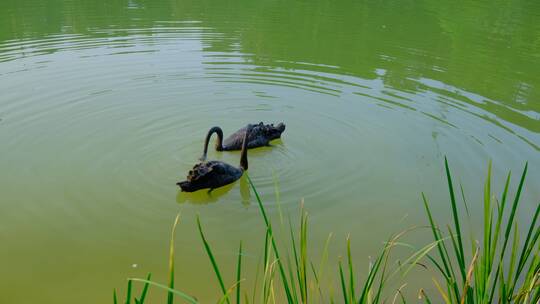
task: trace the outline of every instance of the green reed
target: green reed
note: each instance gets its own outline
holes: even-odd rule
[[[508,174],[500,200],[493,198],[491,188],[491,163],[489,163],[487,177],[484,186],[482,239],[479,243],[471,232],[467,240],[462,227],[460,214],[448,161],[444,160],[454,227],[448,226],[446,234],[435,221],[431,212],[427,198],[422,194],[426,212],[434,239],[437,243],[437,256],[428,255],[429,259],[442,276],[443,284],[434,279],[438,292],[445,303],[538,303],[540,299],[540,228],[537,224],[540,207],[539,202],[527,228],[527,234],[524,242],[520,242],[519,225],[515,218],[518,209],[528,167],[525,165],[513,200],[509,201],[508,196],[512,173]],[[471,223],[468,205],[462,187],[460,186],[466,216]],[[444,238],[450,238],[450,244],[446,246]],[[468,255],[464,240],[469,242]],[[430,301],[424,291],[423,296]]]
[[[293,229],[292,221],[289,216],[289,226],[285,228],[278,196],[279,223],[278,227],[279,235],[286,231],[290,238],[278,242],[272,222],[268,216],[261,198],[251,179],[247,177],[256,199],[265,228],[265,235],[263,248],[255,274],[251,294],[241,288],[246,278],[242,271],[243,245],[239,244],[236,267],[235,280],[227,284],[222,275],[218,261],[206,236],[199,216],[197,216],[197,226],[202,242],[222,295],[217,303],[284,303],[358,303],[362,304],[377,303],[408,303],[402,291],[406,284],[401,285],[396,291],[386,292],[389,282],[399,276],[401,280],[415,267],[427,259],[441,276],[432,279],[439,296],[434,303],[538,303],[540,299],[540,228],[537,224],[540,208],[539,203],[528,227],[525,240],[520,243],[518,225],[515,219],[527,171],[527,164],[523,171],[514,199],[509,203],[508,198],[511,174],[507,177],[500,201],[492,198],[491,189],[491,163],[488,167],[488,173],[484,188],[482,242],[476,241],[471,228],[466,238],[462,221],[464,216],[470,224],[472,219],[461,185],[460,190],[465,212],[459,208],[448,163],[445,158],[445,166],[452,213],[452,226],[447,226],[447,233],[440,229],[433,216],[426,195],[422,195],[430,230],[434,240],[420,249],[414,249],[412,254],[402,262],[393,262],[390,255],[394,247],[405,245],[398,241],[417,226],[391,236],[384,244],[367,271],[360,276],[354,268],[350,236],[345,240],[346,259],[339,258],[337,272],[341,297],[334,294],[333,283],[324,285],[331,235],[327,238],[317,267],[308,251],[309,227],[308,215],[301,204],[298,230]],[[144,304],[150,285],[167,290],[167,303],[173,303],[175,295],[188,303],[199,303],[195,297],[174,288],[174,246],[175,230],[180,218],[178,214],[172,228],[169,258],[169,285],[152,282],[150,274],[146,279],[133,278],[128,280],[125,303]],[[144,282],[139,298],[133,296],[133,282]],[[425,303],[433,303],[424,289],[420,289],[419,296]],[[118,303],[116,290],[113,291],[113,302]]]

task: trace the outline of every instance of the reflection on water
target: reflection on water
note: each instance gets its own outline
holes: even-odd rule
[[[160,52],[167,45],[172,46],[177,39],[187,40],[192,39],[202,43],[202,62],[207,66],[205,76],[220,82],[262,84],[299,88],[331,95],[340,95],[359,86],[360,92],[375,85],[357,79],[381,81],[383,86],[412,96],[397,97],[393,95],[376,97],[380,101],[388,100],[388,106],[408,105],[408,98],[427,92],[436,92],[441,95],[439,102],[445,103],[444,96],[449,97],[451,107],[462,105],[475,109],[473,113],[512,131],[538,149],[529,136],[537,138],[540,128],[538,118],[540,94],[536,85],[540,80],[537,71],[540,67],[537,37],[540,30],[536,6],[531,3],[506,6],[501,0],[498,5],[485,1],[476,3],[474,9],[462,11],[435,1],[411,4],[405,8],[392,1],[383,4],[371,2],[334,4],[320,0],[315,3],[246,3],[239,1],[229,4],[213,1],[204,5],[195,1],[118,2],[88,6],[79,1],[63,2],[58,6],[45,5],[39,1],[27,1],[23,4],[12,3],[0,16],[4,23],[0,35],[2,46],[0,61],[51,54],[59,51],[104,48],[106,52],[80,57]],[[35,13],[24,14],[26,7],[32,7]],[[287,15],[282,12],[282,6],[287,6]],[[43,67],[47,65],[46,61],[36,65]],[[480,111],[492,114],[489,118]],[[36,19],[33,14],[46,17]],[[513,126],[525,129],[516,131]]]
[[[242,200],[241,201],[244,206],[249,206],[250,202],[250,190],[246,175],[244,174],[237,182],[215,189],[211,190],[207,189],[203,189],[195,192],[189,193],[178,191],[176,201],[181,204],[183,203],[200,204],[206,204],[218,202],[223,196],[228,194],[233,188],[236,189],[239,183],[239,191],[241,195]]]
[[[339,240],[349,234],[363,246],[354,249],[359,261],[374,254],[388,234],[424,222],[418,192],[425,191],[441,218],[446,213],[442,158],[447,155],[457,178],[473,202],[478,200],[487,161],[493,159],[494,187],[500,184],[507,168],[517,173],[528,159],[530,168],[521,218],[525,220],[540,195],[540,168],[540,2],[474,1],[338,1],[201,1],[183,0],[47,1],[7,1],[0,11],[0,188],[2,195],[0,203],[0,265],[7,275],[0,279],[0,303],[68,302],[84,293],[89,304],[110,301],[110,287],[125,285],[125,278],[153,272],[158,281],[165,282],[167,249],[171,222],[180,208],[183,217],[178,232],[178,286],[208,302],[215,288],[207,283],[210,272],[195,229],[194,216],[200,214],[221,265],[232,265],[239,240],[245,240],[247,265],[254,264],[265,234],[260,215],[245,178],[215,191],[181,194],[174,183],[183,178],[201,153],[204,137],[210,125],[219,125],[227,134],[253,121],[286,122],[284,137],[267,148],[249,150],[250,174],[271,217],[295,212],[302,198],[312,218],[310,244],[317,249],[331,231]],[[211,151],[207,157],[237,165],[240,153]],[[328,253],[333,257],[344,253],[337,240]],[[427,277],[420,274],[411,281],[422,283]],[[425,240],[419,236],[410,242],[420,244]],[[480,211],[478,205],[470,204],[471,212]],[[407,216],[403,222],[388,221]],[[29,283],[34,292],[26,293]]]

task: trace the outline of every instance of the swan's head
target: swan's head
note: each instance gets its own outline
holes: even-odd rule
[[[274,124],[268,125],[266,129],[266,133],[267,137],[271,140],[280,138],[285,129],[285,124],[283,123],[279,123],[278,125],[274,126]]]
[[[183,182],[179,182],[176,184],[180,187],[183,192],[192,192],[196,190],[193,184],[188,181],[181,181]]]

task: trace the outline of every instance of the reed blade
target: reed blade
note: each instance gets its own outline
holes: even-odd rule
[[[128,281],[128,284],[126,298],[126,304],[130,304],[131,302],[132,285],[132,282],[130,281]]]
[[[457,243],[456,254],[458,262],[460,265],[459,269],[461,273],[463,282],[466,278],[465,271],[464,252],[462,239],[461,235],[462,233],[459,218],[457,206],[450,169],[449,167],[447,158],[445,156],[445,167],[448,185],[449,192],[451,201],[452,211],[454,223],[456,234]]]
[[[241,278],[242,255],[242,242],[240,242],[238,255],[237,268],[237,272],[236,279],[237,283],[236,290],[236,303],[239,304],[240,304],[241,284],[240,282]]]
[[[339,261],[338,264],[339,264],[339,268],[340,280],[342,290],[344,301],[345,304],[349,304],[349,294],[347,291],[347,289],[343,271],[343,269],[341,261]]]
[[[138,303],[143,304],[146,298],[146,296],[148,292],[149,287],[149,283],[145,283],[145,284],[143,287],[143,289],[139,298],[140,299],[136,299]],[[146,280],[149,281],[151,280],[151,276],[150,272],[147,276]]]
[[[230,304],[229,297],[223,280],[218,266],[209,244],[203,232],[199,217],[197,214],[197,224],[204,247],[208,256],[210,260],[214,271],[218,280],[219,284],[224,296],[226,297],[226,302]]]
[[[129,281],[134,281],[138,282],[147,283],[150,285],[158,287],[167,291],[170,293],[176,294],[185,300],[189,303],[193,304],[197,304],[198,302],[195,298],[183,292],[173,289],[166,285],[143,279],[135,278],[130,278]]]
[[[288,302],[290,303],[294,303],[293,298],[291,294],[291,289],[288,281],[286,275],[283,265],[281,261],[279,251],[274,239],[273,236],[272,226],[269,220],[259,194],[254,185],[248,174],[247,178],[251,186],[251,187],[255,194],[257,202],[265,223],[270,235],[271,243],[274,254],[277,260],[281,279],[284,287]]]
[[[178,213],[176,217],[172,228],[171,235],[170,243],[169,258],[169,282],[168,287],[169,289],[167,295],[167,303],[169,304],[173,304],[174,300],[174,293],[170,290],[174,290],[174,275],[175,271],[174,256],[174,244],[176,228],[179,222],[180,217],[180,213]]]

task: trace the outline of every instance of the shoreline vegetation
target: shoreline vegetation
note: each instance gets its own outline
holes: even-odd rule
[[[401,261],[393,262],[389,255],[396,246],[408,246],[399,240],[414,228],[407,229],[391,236],[383,245],[378,256],[371,261],[369,269],[360,276],[354,269],[350,237],[346,241],[347,255],[337,263],[338,291],[322,282],[328,258],[329,236],[323,248],[321,261],[316,266],[307,251],[308,229],[308,216],[302,206],[298,230],[293,229],[289,218],[289,226],[283,229],[283,216],[279,207],[281,231],[287,231],[289,246],[280,246],[271,220],[268,216],[258,192],[248,175],[248,180],[255,195],[266,230],[263,252],[253,280],[254,290],[246,290],[243,285],[247,278],[242,268],[243,246],[239,244],[234,282],[225,282],[217,260],[206,237],[201,220],[197,217],[198,230],[206,253],[215,274],[216,286],[222,294],[216,303],[347,303],[410,303],[418,300],[406,298],[402,291],[406,284],[392,290],[388,286],[390,280],[397,276],[405,280],[408,272],[415,267],[427,267],[434,273],[433,286],[424,286],[437,291],[429,294],[423,289],[417,290],[418,298],[424,303],[540,303],[540,226],[538,220],[540,205],[539,200],[529,223],[517,223],[516,217],[528,168],[526,163],[521,174],[513,197],[508,197],[512,182],[511,173],[507,174],[505,185],[498,197],[491,192],[491,161],[489,165],[483,191],[483,213],[481,219],[473,219],[483,224],[479,232],[464,228],[464,221],[473,222],[462,186],[456,187],[448,163],[445,157],[445,168],[452,215],[451,223],[439,223],[435,221],[428,199],[422,192],[422,198],[427,224],[433,239],[422,248],[414,250],[412,254]],[[166,304],[172,304],[177,297],[179,303],[199,303],[196,297],[176,288],[174,280],[174,242],[176,226],[180,217],[178,213],[172,229],[170,247],[168,284],[162,284],[152,281],[150,273],[145,279],[135,278],[128,279],[126,295],[122,303],[144,304],[151,287],[167,290]],[[114,289],[112,302],[119,303],[119,296]],[[137,295],[134,290],[134,283],[139,284]]]

